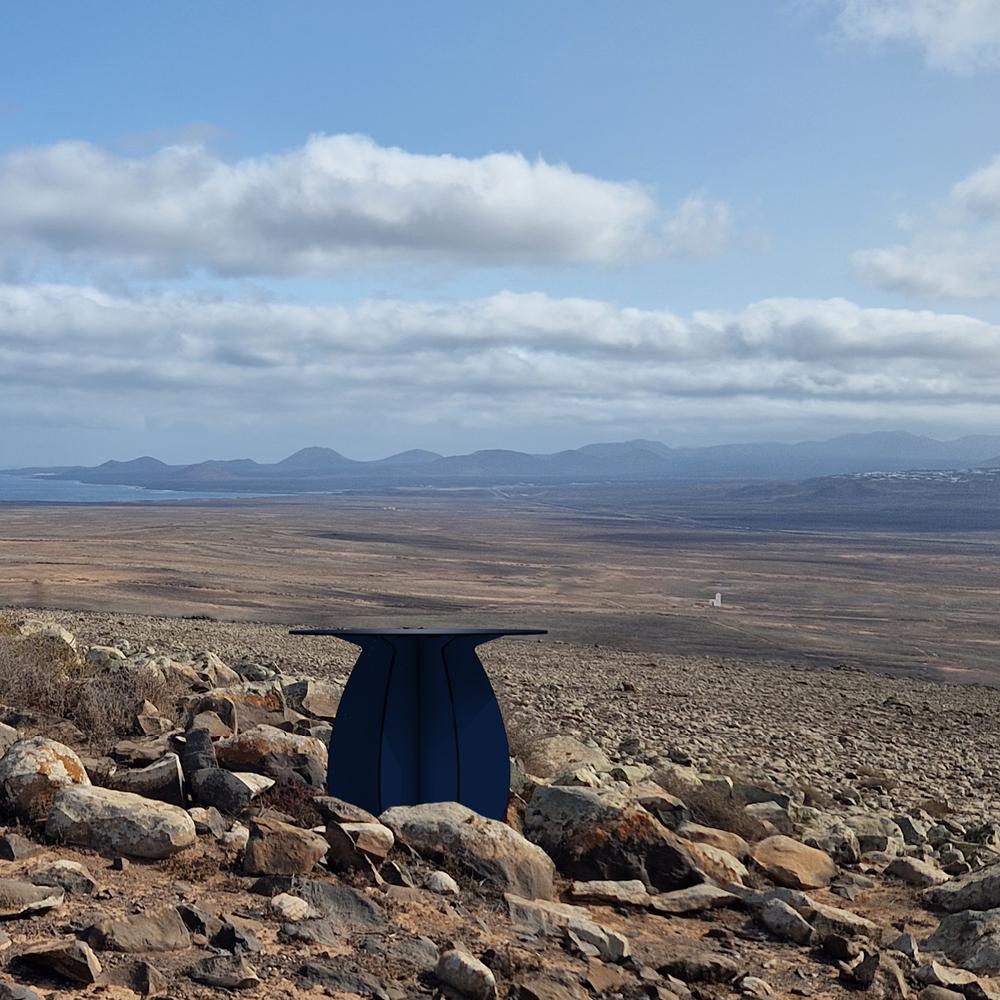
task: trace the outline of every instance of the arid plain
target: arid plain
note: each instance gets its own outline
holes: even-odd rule
[[[0,606],[69,609],[327,626],[478,624],[548,628],[554,640],[654,653],[701,654],[861,667],[951,681],[996,682],[1000,649],[1000,531],[909,531],[815,528],[748,527],[733,516],[700,517],[691,498],[675,507],[643,503],[638,493],[622,485],[611,510],[606,493],[584,489],[447,491],[119,506],[0,506]],[[721,610],[708,606],[716,590],[724,594]]]

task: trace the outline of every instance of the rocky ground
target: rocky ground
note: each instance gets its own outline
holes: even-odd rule
[[[997,788],[1000,690],[938,685],[851,670],[636,654],[532,640],[498,642],[481,650],[512,730],[512,796],[506,824],[484,819],[453,803],[398,808],[376,817],[323,794],[327,738],[355,651],[341,642],[288,636],[279,626],[20,610],[0,613],[0,818],[0,959],[4,964],[0,996],[69,995],[196,997],[239,990],[251,996],[351,995],[392,999],[433,994],[476,998],[692,997],[1000,997],[1000,792]]]

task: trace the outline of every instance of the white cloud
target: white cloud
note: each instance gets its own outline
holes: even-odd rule
[[[114,261],[151,275],[176,276],[202,270],[222,275],[326,275],[345,269],[400,260],[482,265],[592,264],[613,266],[656,255],[717,253],[728,239],[729,211],[725,204],[700,195],[683,198],[674,212],[666,211],[641,184],[606,181],[559,165],[504,152],[471,159],[447,155],[418,155],[355,135],[316,136],[292,152],[226,162],[197,146],[171,146],[143,158],[125,158],[81,141],[15,151],[0,157],[0,259],[21,260],[26,252],[92,265]]]
[[[1000,299],[1000,159],[999,155],[991,163],[955,184],[942,204],[934,207],[924,220],[909,225],[909,240],[884,247],[861,251],[854,255],[854,262],[863,279],[877,286],[917,297],[967,299]]]
[[[930,65],[963,73],[1000,63],[1000,0],[837,0],[841,10],[839,18],[841,29],[852,39],[868,43],[900,42],[914,45],[921,49]]]
[[[88,288],[57,286],[0,286],[0,423],[134,421],[183,422],[185,427],[271,426],[322,413],[336,426],[452,424],[470,429],[569,425],[654,427],[670,435],[676,420],[723,420],[744,428],[795,416],[829,428],[831,420],[930,421],[971,406],[981,421],[1000,418],[1000,327],[967,316],[908,310],[866,309],[845,300],[766,299],[735,312],[705,311],[687,317],[584,299],[555,299],[542,294],[500,293],[489,298],[445,303],[372,300],[341,307],[201,299],[175,295],[131,299]]]

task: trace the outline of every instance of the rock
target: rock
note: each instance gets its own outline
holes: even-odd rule
[[[170,753],[158,761],[136,770],[117,771],[108,781],[108,787],[119,791],[128,792],[176,805],[185,805],[183,773],[180,759],[176,753]]]
[[[384,984],[375,977],[362,970],[353,963],[341,961],[334,965],[325,965],[311,961],[303,964],[298,971],[298,975],[304,986],[319,986],[326,995],[361,997],[372,998],[376,1000],[391,1000]]]
[[[641,879],[613,881],[603,880],[573,882],[569,892],[570,897],[575,900],[603,905],[624,905],[644,908],[648,906],[652,898]]]
[[[164,952],[183,950],[191,946],[190,934],[177,909],[171,907],[147,914],[134,914],[117,919],[107,918],[101,919],[83,931],[83,936],[91,946],[99,950],[133,953]]]
[[[254,989],[260,982],[256,970],[241,956],[220,955],[202,959],[189,970],[189,976],[197,982],[213,987],[232,990]]]
[[[362,808],[354,805],[336,797],[327,795],[322,795],[314,798],[313,803],[326,823],[375,823],[379,822],[375,816]]]
[[[505,898],[514,928],[527,933],[544,935],[558,932],[590,947],[592,956],[616,963],[629,955],[628,941],[623,936],[596,923],[586,908],[574,905],[544,900],[529,900],[507,892]]]
[[[525,835],[548,853],[566,877],[581,880],[619,880],[640,879],[645,885],[664,890],[681,888],[705,881],[685,841],[664,827],[645,810],[618,793],[608,790],[543,786],[534,792],[525,814]]]
[[[699,871],[710,878],[722,884],[744,884],[749,875],[749,871],[743,863],[734,856],[726,851],[707,844],[700,844],[692,843],[689,847],[689,852],[694,860]]]
[[[295,922],[319,916],[319,914],[308,902],[301,898],[287,893],[280,893],[271,899],[270,907],[279,918],[285,921]]]
[[[185,776],[189,779],[198,771],[218,768],[218,762],[211,734],[208,729],[200,728],[195,728],[187,730],[180,754],[183,772]]]
[[[897,857],[885,868],[885,874],[895,877],[911,885],[923,888],[939,885],[949,881],[949,877],[936,866],[915,858],[903,857]]]
[[[87,664],[100,670],[110,670],[120,667],[126,659],[125,654],[119,648],[112,646],[95,645],[88,648],[85,654],[85,660]]]
[[[846,938],[865,937],[876,943],[882,941],[883,931],[877,924],[855,913],[817,901],[804,893],[783,888],[768,891],[749,898],[747,902],[751,908],[764,905],[771,899],[779,899],[791,906],[811,925],[820,939],[833,935],[840,935]]]
[[[650,908],[655,912],[667,915],[681,915],[734,905],[739,902],[738,897],[731,893],[711,884],[705,883],[655,895],[650,898]]]
[[[425,886],[428,890],[441,895],[459,895],[460,889],[456,881],[446,872],[438,870],[430,873],[425,882]]]
[[[809,847],[783,835],[776,835],[764,839],[753,846],[750,857],[771,878],[780,885],[796,889],[809,889],[827,887],[837,874],[837,868],[828,855],[818,849]]]
[[[787,808],[774,801],[765,801],[748,804],[743,809],[744,815],[753,821],[770,834],[781,834],[790,836],[795,832],[793,822]]]
[[[846,823],[854,832],[857,837],[861,853],[880,852],[895,855],[903,853],[904,843],[902,831],[890,817],[867,814],[846,817]]]
[[[909,996],[909,989],[902,971],[894,959],[885,954],[874,950],[864,952],[859,962],[844,970],[843,977],[862,986],[873,1000],[900,1000]]]
[[[227,832],[228,824],[220,812],[213,805],[207,808],[195,806],[188,809],[189,814],[194,822],[196,830],[199,835],[210,835],[219,840]]]
[[[813,936],[813,930],[809,923],[790,905],[779,899],[770,899],[754,910],[754,915],[765,928],[780,939],[803,945],[809,944]]]
[[[565,771],[584,766],[590,766],[597,772],[610,770],[611,764],[605,754],[597,748],[588,747],[571,736],[557,735],[535,740],[521,758],[527,773],[540,778],[551,778]]]
[[[861,855],[861,850],[856,832],[840,817],[821,813],[809,814],[808,820],[799,829],[799,839],[805,844],[825,852],[838,864],[848,865],[857,864]]]
[[[952,961],[967,969],[977,972],[1000,973],[1000,909],[966,910],[950,914],[943,919],[936,930],[923,945],[928,950],[942,952]]]
[[[57,791],[68,786],[89,786],[91,782],[77,754],[65,745],[41,736],[36,736],[19,740],[12,744],[0,760],[0,798],[5,806],[20,815],[32,820],[38,820],[45,816]]]
[[[222,768],[215,767],[196,770],[189,775],[193,800],[200,804],[213,806],[229,816],[238,816],[248,808],[253,798],[251,788],[235,774]]]
[[[5,982],[0,982],[0,1000],[41,1000],[38,993],[26,986],[20,984]]]
[[[10,832],[0,836],[0,860],[9,861],[21,860],[38,854],[41,850],[39,846],[17,832]]]
[[[690,812],[683,801],[661,789],[654,782],[646,782],[630,789],[626,794],[655,817],[667,828],[675,831],[690,821]]]
[[[317,912],[319,916],[281,925],[280,936],[283,940],[328,946],[341,946],[345,939],[358,934],[384,934],[389,927],[382,909],[357,890],[343,885],[313,880],[307,880],[296,888],[301,897]]]
[[[72,652],[77,652],[77,641],[75,636],[68,630],[57,624],[36,619],[25,619],[17,624],[16,630],[19,635],[26,637],[37,637],[54,641],[66,645]]]
[[[276,785],[275,779],[253,772],[246,772],[232,771],[231,774],[235,777],[249,789],[252,799],[257,797]]]
[[[308,679],[283,686],[283,691],[288,703],[298,711],[315,718],[334,720],[337,712],[341,695],[341,689],[338,685],[322,681]]]
[[[953,879],[942,885],[927,889],[922,895],[923,901],[931,907],[949,912],[957,912],[963,910],[988,910],[1000,908],[1000,862],[995,862],[966,875]]]
[[[392,830],[397,839],[422,856],[442,864],[447,868],[454,867],[476,879],[487,881],[500,889],[531,898],[551,898],[553,894],[554,864],[544,851],[501,822],[486,818],[457,803],[432,803],[413,806],[393,807],[381,815],[380,821]]]
[[[912,846],[921,846],[928,841],[928,833],[933,824],[933,820],[925,814],[921,815],[917,812],[913,814],[896,815],[894,821],[900,830],[905,844]]]
[[[193,845],[197,838],[194,824],[187,812],[176,806],[149,800],[134,794],[95,787],[72,786],[57,791],[46,825],[46,834],[50,839],[77,844],[98,850],[154,859],[165,858]]]
[[[943,987],[935,986],[929,986],[920,991],[919,1000],[965,1000],[964,994]]]
[[[216,743],[216,752],[220,763],[228,769],[238,771],[252,771],[276,778],[295,774],[314,787],[325,787],[327,767],[327,746],[316,738],[291,734],[267,725],[258,725],[235,736]]]
[[[326,854],[328,847],[326,839],[319,834],[273,819],[259,817],[250,823],[250,834],[243,861],[243,872],[260,875],[279,874],[292,875],[309,873]]]
[[[64,892],[61,888],[35,884],[31,882],[5,878],[0,878],[0,918],[7,919],[33,915],[46,912],[62,905],[64,901]]]
[[[235,917],[223,923],[209,941],[212,947],[230,952],[234,954],[253,953],[259,953],[263,950],[260,942],[249,925],[244,921],[239,921]]]
[[[370,858],[377,862],[383,861],[392,849],[395,839],[392,831],[386,826],[378,822],[372,823],[341,823],[341,828],[350,836],[356,847]]]
[[[173,751],[170,735],[163,736],[121,740],[116,743],[111,751],[112,758],[118,762],[134,766],[144,766],[155,762]]]
[[[194,715],[187,727],[187,731],[205,730],[212,740],[226,738],[235,735],[235,730],[224,722],[220,715],[215,711],[201,711]],[[235,705],[232,710],[235,714]]]
[[[919,965],[922,961],[918,945],[914,936],[907,931],[900,935],[888,945],[889,949],[900,953],[904,955],[915,965]]]
[[[36,885],[57,887],[72,895],[92,895],[97,886],[97,882],[87,867],[81,863],[69,860],[58,860],[47,866],[32,873],[30,879]]]
[[[668,961],[665,966],[660,967],[659,971],[676,977],[687,983],[723,983],[732,982],[741,972],[740,966],[734,959],[712,952],[704,951],[691,953]]]
[[[962,969],[951,968],[935,961],[931,961],[920,966],[914,973],[914,978],[922,984],[943,987],[954,987],[962,990],[978,982],[978,977],[975,973]]]
[[[677,833],[686,840],[722,850],[742,861],[746,860],[749,856],[750,850],[749,844],[737,834],[704,826],[691,822],[685,822],[676,829]]]
[[[96,983],[103,972],[101,964],[92,950],[84,941],[51,939],[23,946],[13,960],[14,967],[28,966],[49,975],[53,974],[71,981],[86,984]]]
[[[111,985],[124,987],[144,997],[159,997],[166,996],[168,992],[168,983],[166,977],[153,965],[149,962],[138,960],[120,964],[107,973],[107,981]]]
[[[21,738],[21,735],[17,729],[0,721],[0,756],[6,753],[9,748]]]
[[[228,725],[236,732],[260,726],[279,727],[301,717],[298,713],[288,707],[281,685],[275,680],[246,682],[207,691],[192,707],[195,714],[207,710],[215,710]],[[226,714],[227,705],[233,706],[233,719]],[[238,721],[238,726],[231,724]]]
[[[438,980],[463,996],[476,1000],[495,1000],[497,993],[496,980],[491,970],[481,962],[464,951],[453,949],[441,953],[435,972]]]

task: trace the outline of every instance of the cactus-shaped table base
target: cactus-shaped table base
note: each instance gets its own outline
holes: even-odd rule
[[[478,645],[505,635],[540,635],[545,630],[296,629],[291,634],[336,636],[360,647],[361,652],[341,696],[329,749],[328,789],[331,794],[378,814],[391,806],[455,800],[489,818],[505,818],[510,779],[507,735],[495,694],[475,650]]]

